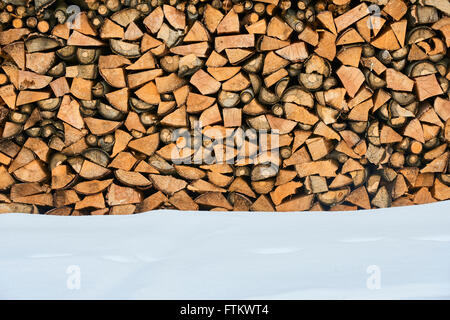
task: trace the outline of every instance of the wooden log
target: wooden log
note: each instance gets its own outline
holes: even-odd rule
[[[238,35],[224,36],[216,37],[215,40],[215,50],[219,53],[223,51],[224,49],[245,48],[251,48],[255,46],[255,39],[254,35],[250,34],[248,35]]]
[[[313,195],[304,195],[306,196],[302,196],[294,198],[283,203],[277,206],[276,205],[276,210],[279,211],[300,211],[309,210],[312,206],[312,204],[314,197]]]
[[[123,187],[113,183],[108,187],[108,191],[106,196],[108,205],[112,206],[119,205],[130,204],[141,203],[142,199],[142,194],[138,191],[132,188],[128,187]]]

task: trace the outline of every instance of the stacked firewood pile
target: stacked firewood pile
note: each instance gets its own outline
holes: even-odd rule
[[[0,10],[0,212],[18,212],[75,215],[129,214],[156,209],[248,211],[353,210],[429,203],[450,198],[449,145],[450,141],[450,62],[447,51],[450,44],[450,1],[444,0],[145,0],[1,0]]]

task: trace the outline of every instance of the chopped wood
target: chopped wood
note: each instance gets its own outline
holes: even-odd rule
[[[375,47],[381,50],[395,50],[400,49],[400,45],[394,32],[391,28],[388,28],[380,34],[378,35],[379,36],[372,41],[371,40],[371,44]]]
[[[383,7],[383,11],[390,15],[393,19],[398,21],[399,20],[406,14],[407,10],[407,6],[403,0],[393,0],[389,2]]]
[[[89,0],[77,16],[77,23],[66,22],[59,3],[41,0],[34,4],[16,0],[0,6],[1,27],[0,34],[0,212],[16,211],[57,215],[85,215],[126,214],[159,209],[230,211],[287,211],[320,210],[341,211],[427,203],[449,199],[450,116],[448,48],[450,41],[450,6],[443,0],[405,1],[361,1],[353,5],[350,0],[334,0],[326,2],[259,0],[255,2],[209,1],[176,2],[104,1]],[[68,0],[67,5],[80,5],[78,1]]]
[[[43,162],[39,160],[34,160],[20,168],[14,171],[13,174],[19,181],[26,182],[41,182],[47,179],[49,175]]]
[[[233,208],[231,205],[223,195],[219,192],[207,192],[199,196],[194,200],[198,205],[207,207],[211,208],[212,207],[216,207],[223,208],[228,210],[232,210]]]
[[[93,118],[84,118],[84,121],[88,127],[91,132],[96,135],[104,135],[112,132],[117,128],[119,127],[121,123],[116,121],[105,120],[101,119]]]
[[[417,92],[417,94],[419,101],[422,101],[431,97],[442,94],[443,93],[441,88],[434,74],[433,74],[425,76],[414,78],[415,83],[415,87]]]
[[[412,91],[414,85],[414,81],[412,80],[407,76],[402,73],[391,68],[386,69],[386,80],[387,88],[389,88],[393,90],[404,91]]]
[[[281,204],[276,206],[276,210],[279,211],[302,211],[309,210],[312,206],[313,201],[314,199],[314,195],[304,195],[306,196],[301,196],[288,200]]]
[[[97,194],[85,196],[82,200],[75,203],[75,210],[80,210],[88,208],[93,209],[101,209],[105,208],[105,202],[102,193],[97,193]]]
[[[284,47],[280,49],[276,50],[276,53],[285,59],[286,59],[292,62],[297,62],[305,60],[308,56],[308,52],[306,46],[304,42],[297,42]]]
[[[124,187],[113,183],[108,187],[108,191],[106,195],[107,202],[109,206],[140,203],[142,202],[142,193],[130,187]]]
[[[270,193],[271,198],[273,203],[277,205],[281,204],[284,199],[285,198],[296,193],[296,189],[301,187],[302,185],[303,187],[303,183],[299,182],[292,181],[285,184],[276,187],[274,191]]]
[[[106,190],[113,181],[113,179],[109,179],[107,180],[94,180],[82,182],[74,186],[74,190],[81,194],[86,195],[90,195],[102,192],[102,191]]]
[[[361,3],[361,4],[348,11],[334,19],[334,20],[336,27],[336,31],[339,33],[346,28],[362,18],[369,14],[368,8],[366,4],[367,3]]]
[[[67,45],[74,46],[94,46],[92,47],[99,46],[103,46],[106,44],[105,43],[97,39],[84,35],[81,33],[77,31],[73,31],[71,35],[67,41]]]
[[[254,47],[255,45],[255,38],[253,34],[244,34],[242,35],[220,36],[215,38],[215,50],[219,53],[223,51],[224,49],[239,48],[245,48]]]
[[[256,200],[255,200],[250,208],[250,210],[255,211],[269,212],[274,211],[274,208],[272,204],[268,198],[264,195],[262,195]]]
[[[162,204],[163,204],[168,201],[168,198],[160,191],[158,191],[146,198],[141,202],[139,203],[137,208],[138,212],[142,212],[149,211],[153,210],[157,208]]]
[[[349,66],[342,66],[337,70],[337,74],[344,86],[347,92],[350,97],[354,97],[357,92],[365,79],[363,74],[358,68]]]
[[[13,85],[8,85],[0,87],[0,96],[6,104],[10,109],[15,109],[16,105],[17,94],[16,93]]]
[[[192,76],[190,81],[192,85],[193,85],[199,90],[202,95],[214,94],[215,93],[220,89],[221,85],[221,84],[207,73],[201,69],[200,69],[193,75]]]
[[[173,205],[179,210],[195,211],[198,210],[199,206],[198,205],[184,190],[180,190],[172,195],[169,199],[169,202]]]
[[[178,179],[168,176],[163,176],[154,174],[150,174],[150,178],[153,183],[154,187],[166,194],[171,195],[178,191],[183,189],[185,188],[187,184],[184,180]]]

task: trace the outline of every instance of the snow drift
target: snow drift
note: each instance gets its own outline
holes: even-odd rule
[[[5,299],[301,299],[395,299],[450,298],[450,201],[425,205],[354,212],[266,213],[234,213],[158,211],[129,216],[103,216],[69,217],[10,214],[0,214],[0,298]]]

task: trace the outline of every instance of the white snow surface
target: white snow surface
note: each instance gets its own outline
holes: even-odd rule
[[[270,213],[233,213],[158,211],[128,216],[98,216],[68,217],[16,214],[0,214],[0,299],[450,299],[450,201],[425,205],[354,212]],[[73,280],[73,266],[79,271],[79,288],[67,284]],[[375,275],[380,286],[370,285]]]

